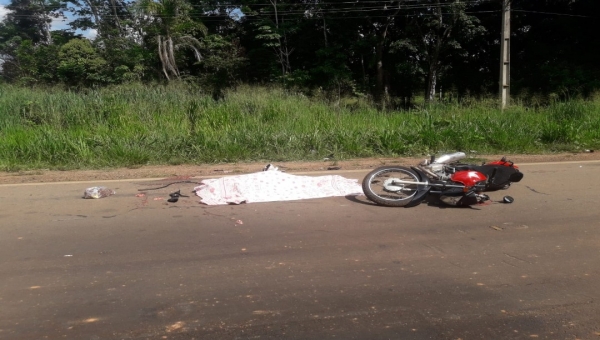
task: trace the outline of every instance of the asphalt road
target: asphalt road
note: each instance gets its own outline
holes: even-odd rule
[[[137,189],[159,186],[165,181],[125,181],[101,183],[118,191],[116,195],[98,200],[82,200],[83,189],[100,183],[72,183],[0,186],[0,339],[522,339],[600,339],[600,161],[552,164],[522,164],[525,179],[507,191],[490,193],[495,202],[508,193],[516,199],[513,204],[494,203],[476,208],[446,208],[425,204],[412,208],[389,208],[372,205],[364,198],[331,198],[290,202],[211,207],[200,205],[197,197],[183,198],[173,205],[153,198],[166,197],[173,190],[191,191],[193,184],[181,183],[136,198]],[[362,178],[366,172],[336,172],[346,177]]]

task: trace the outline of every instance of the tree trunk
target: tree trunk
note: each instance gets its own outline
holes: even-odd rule
[[[100,19],[97,7],[89,0],[84,0],[88,6],[89,6],[91,11],[94,18],[94,23],[96,26],[96,28],[99,28],[100,20]],[[98,32],[98,35],[101,35],[101,32]]]
[[[367,78],[365,65],[364,56],[365,55],[361,54],[361,58],[362,74],[362,84],[365,89],[367,86]]]
[[[285,53],[283,49],[281,37],[279,37],[278,40],[279,45],[278,50],[278,55],[282,70],[282,77],[285,77],[286,73],[286,59],[285,55],[287,51]],[[270,2],[273,6],[274,10],[276,25],[277,30],[279,31],[279,20],[277,8],[277,0],[270,0]]]
[[[427,102],[432,102],[435,100],[435,96],[437,83],[437,67],[434,65],[430,65],[429,73],[428,76],[428,80],[425,98]]]
[[[400,4],[397,9],[393,15],[387,17],[385,25],[378,35],[378,41],[376,47],[376,87],[374,96],[377,104],[379,105],[383,104],[384,95],[384,91],[387,92],[384,82],[385,76],[385,72],[383,62],[384,47],[387,35],[388,29],[391,23],[395,16],[399,13],[400,9]]]
[[[117,13],[117,6],[115,0],[110,0],[111,5],[113,12],[114,17],[116,22],[117,27],[119,30],[119,34],[121,34],[121,26],[118,14]]]
[[[384,81],[383,55],[383,38],[376,44],[376,80],[375,97],[375,101],[380,104],[383,99]]]
[[[51,20],[46,9],[44,1],[42,0],[40,3],[42,8],[44,21],[44,29],[43,27],[44,32],[43,33],[45,37],[45,41],[47,45],[51,45],[52,43],[51,28],[50,24]]]
[[[167,62],[166,51],[164,51],[164,45],[163,47],[162,37],[159,35],[158,37],[157,35],[158,52],[161,63],[163,73],[167,79],[167,81],[170,81],[170,78],[168,72],[166,68]]]
[[[325,47],[328,48],[328,43],[327,32],[327,28],[325,18],[323,14],[323,31],[324,37]]]

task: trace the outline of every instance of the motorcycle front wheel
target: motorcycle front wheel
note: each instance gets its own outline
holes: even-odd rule
[[[384,166],[371,171],[363,180],[362,185],[363,191],[367,198],[380,205],[395,207],[402,207],[408,205],[417,194],[419,177],[414,171],[408,168],[400,166]]]

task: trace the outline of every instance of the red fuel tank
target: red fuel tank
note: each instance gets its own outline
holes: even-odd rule
[[[480,172],[472,170],[465,170],[456,172],[450,177],[452,181],[464,184],[465,186],[470,187],[475,186],[476,182],[484,181],[488,178]]]

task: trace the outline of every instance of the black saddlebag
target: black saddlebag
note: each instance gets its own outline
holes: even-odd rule
[[[478,171],[484,174],[488,179],[486,190],[497,190],[502,189],[508,186],[513,182],[519,182],[523,178],[523,174],[517,169],[511,166],[496,165],[492,164],[477,166],[474,170]]]

